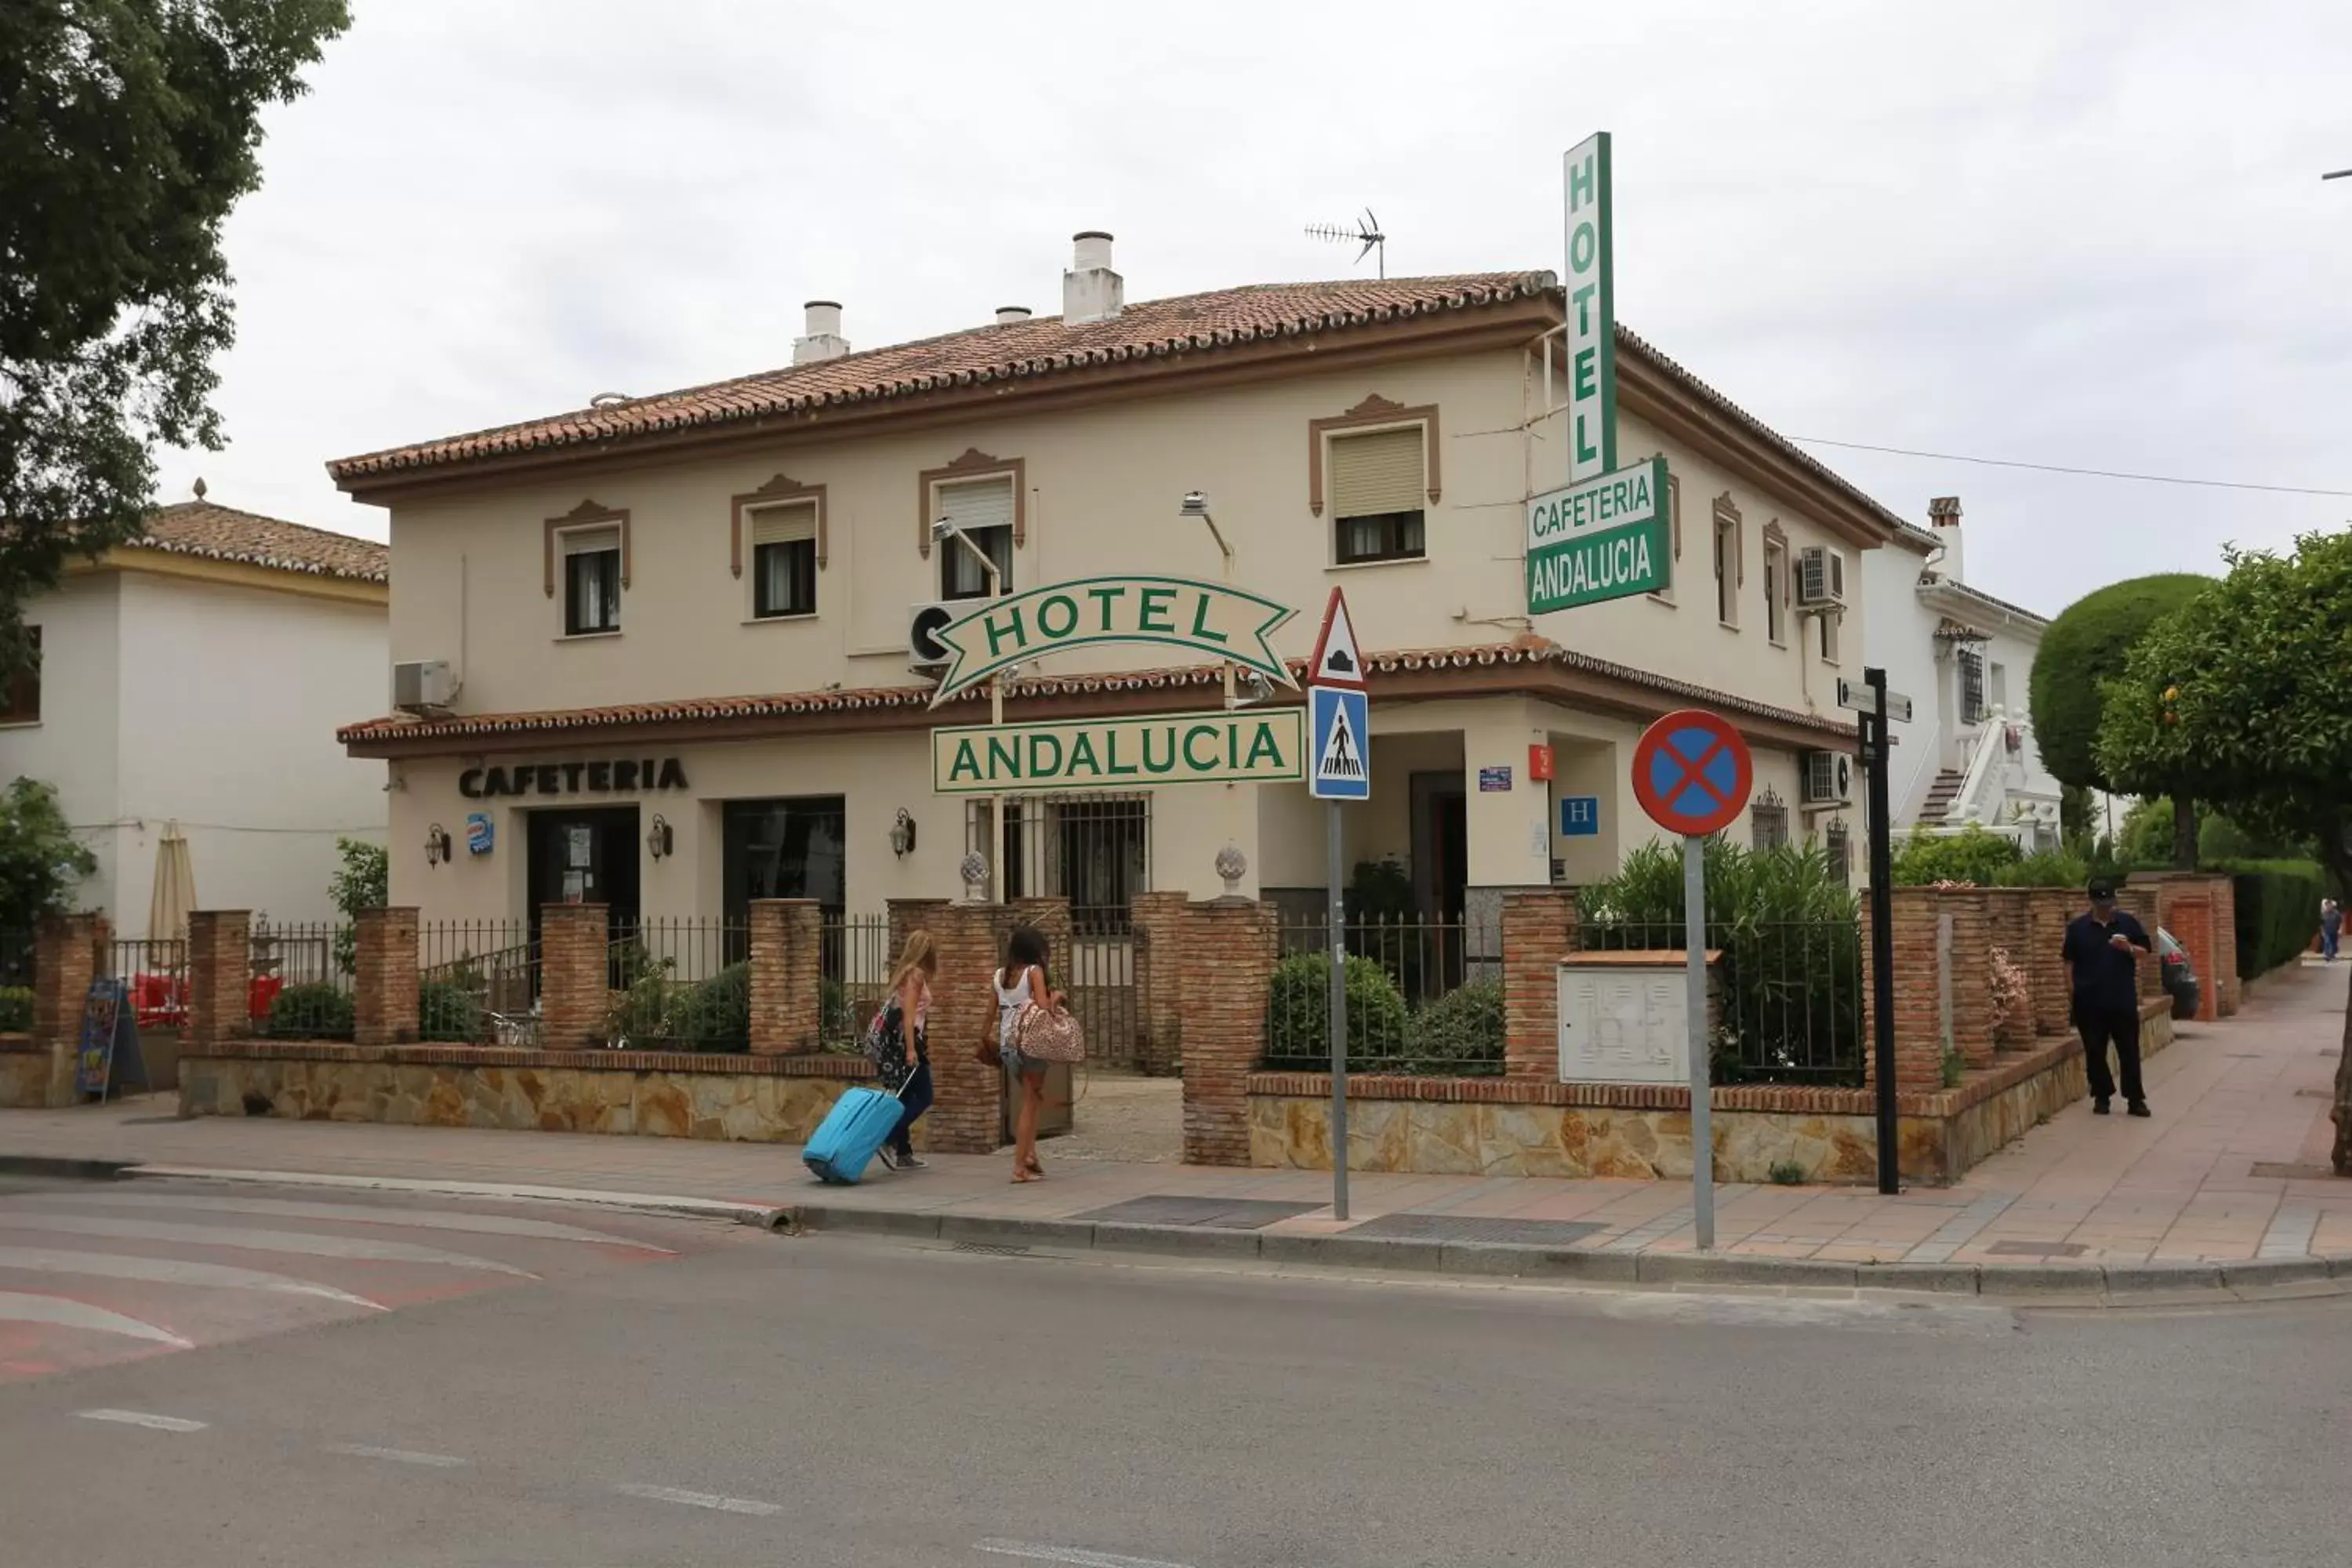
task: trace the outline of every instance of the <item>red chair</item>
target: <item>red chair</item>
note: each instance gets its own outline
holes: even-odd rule
[[[184,980],[169,974],[139,974],[131,980],[131,996],[137,1023],[143,1028],[179,1028],[186,1023],[186,987]]]
[[[253,976],[248,987],[248,1016],[253,1025],[258,1028],[268,1024],[274,1003],[285,984],[281,977],[274,975]]]

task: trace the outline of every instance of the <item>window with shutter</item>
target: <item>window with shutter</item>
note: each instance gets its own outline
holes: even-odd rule
[[[585,636],[619,631],[620,623],[621,533],[617,527],[571,530],[562,535],[566,636]]]
[[[935,491],[940,515],[950,521],[997,568],[1000,594],[1013,593],[1013,553],[1014,496],[1011,476],[1000,476],[982,479],[939,484]],[[970,550],[951,539],[944,542],[940,552],[942,599],[982,597],[989,592],[988,574]]]
[[[41,681],[42,628],[37,625],[26,628],[28,641],[28,664],[12,679],[0,685],[0,725],[26,725],[37,723],[41,717]]]
[[[769,618],[812,616],[817,612],[816,512],[813,503],[763,508],[750,513],[754,618]]]
[[[1787,547],[1780,542],[1767,541],[1764,553],[1764,589],[1767,611],[1768,639],[1776,647],[1784,647],[1786,642],[1786,617],[1789,564]]]
[[[1984,677],[1982,657],[1972,650],[1961,649],[1957,656],[1960,690],[1960,721],[1964,724],[1975,724],[1984,718]]]
[[[1329,488],[1336,541],[1335,558],[1341,563],[1422,558],[1425,553],[1424,510],[1426,502],[1425,426],[1417,425],[1330,437]]]

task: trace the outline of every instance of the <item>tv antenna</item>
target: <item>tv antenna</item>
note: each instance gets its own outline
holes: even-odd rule
[[[1305,231],[1307,237],[1335,243],[1360,243],[1361,247],[1357,258],[1359,264],[1368,255],[1377,254],[1380,279],[1385,279],[1385,234],[1381,230],[1376,217],[1368,206],[1355,226],[1327,225],[1308,226]]]

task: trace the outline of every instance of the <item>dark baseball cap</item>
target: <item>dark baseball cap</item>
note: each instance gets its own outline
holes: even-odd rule
[[[2112,902],[2116,897],[2116,888],[2112,880],[2105,878],[2095,878],[2087,884],[2087,895],[2093,902]]]

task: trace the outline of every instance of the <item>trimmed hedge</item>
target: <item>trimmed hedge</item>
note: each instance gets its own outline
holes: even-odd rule
[[[2211,868],[2229,873],[2233,888],[2236,931],[2236,962],[2239,977],[2249,980],[2298,959],[2309,947],[2317,930],[2319,904],[2326,890],[2326,874],[2316,863],[2290,861],[2228,861]]]

